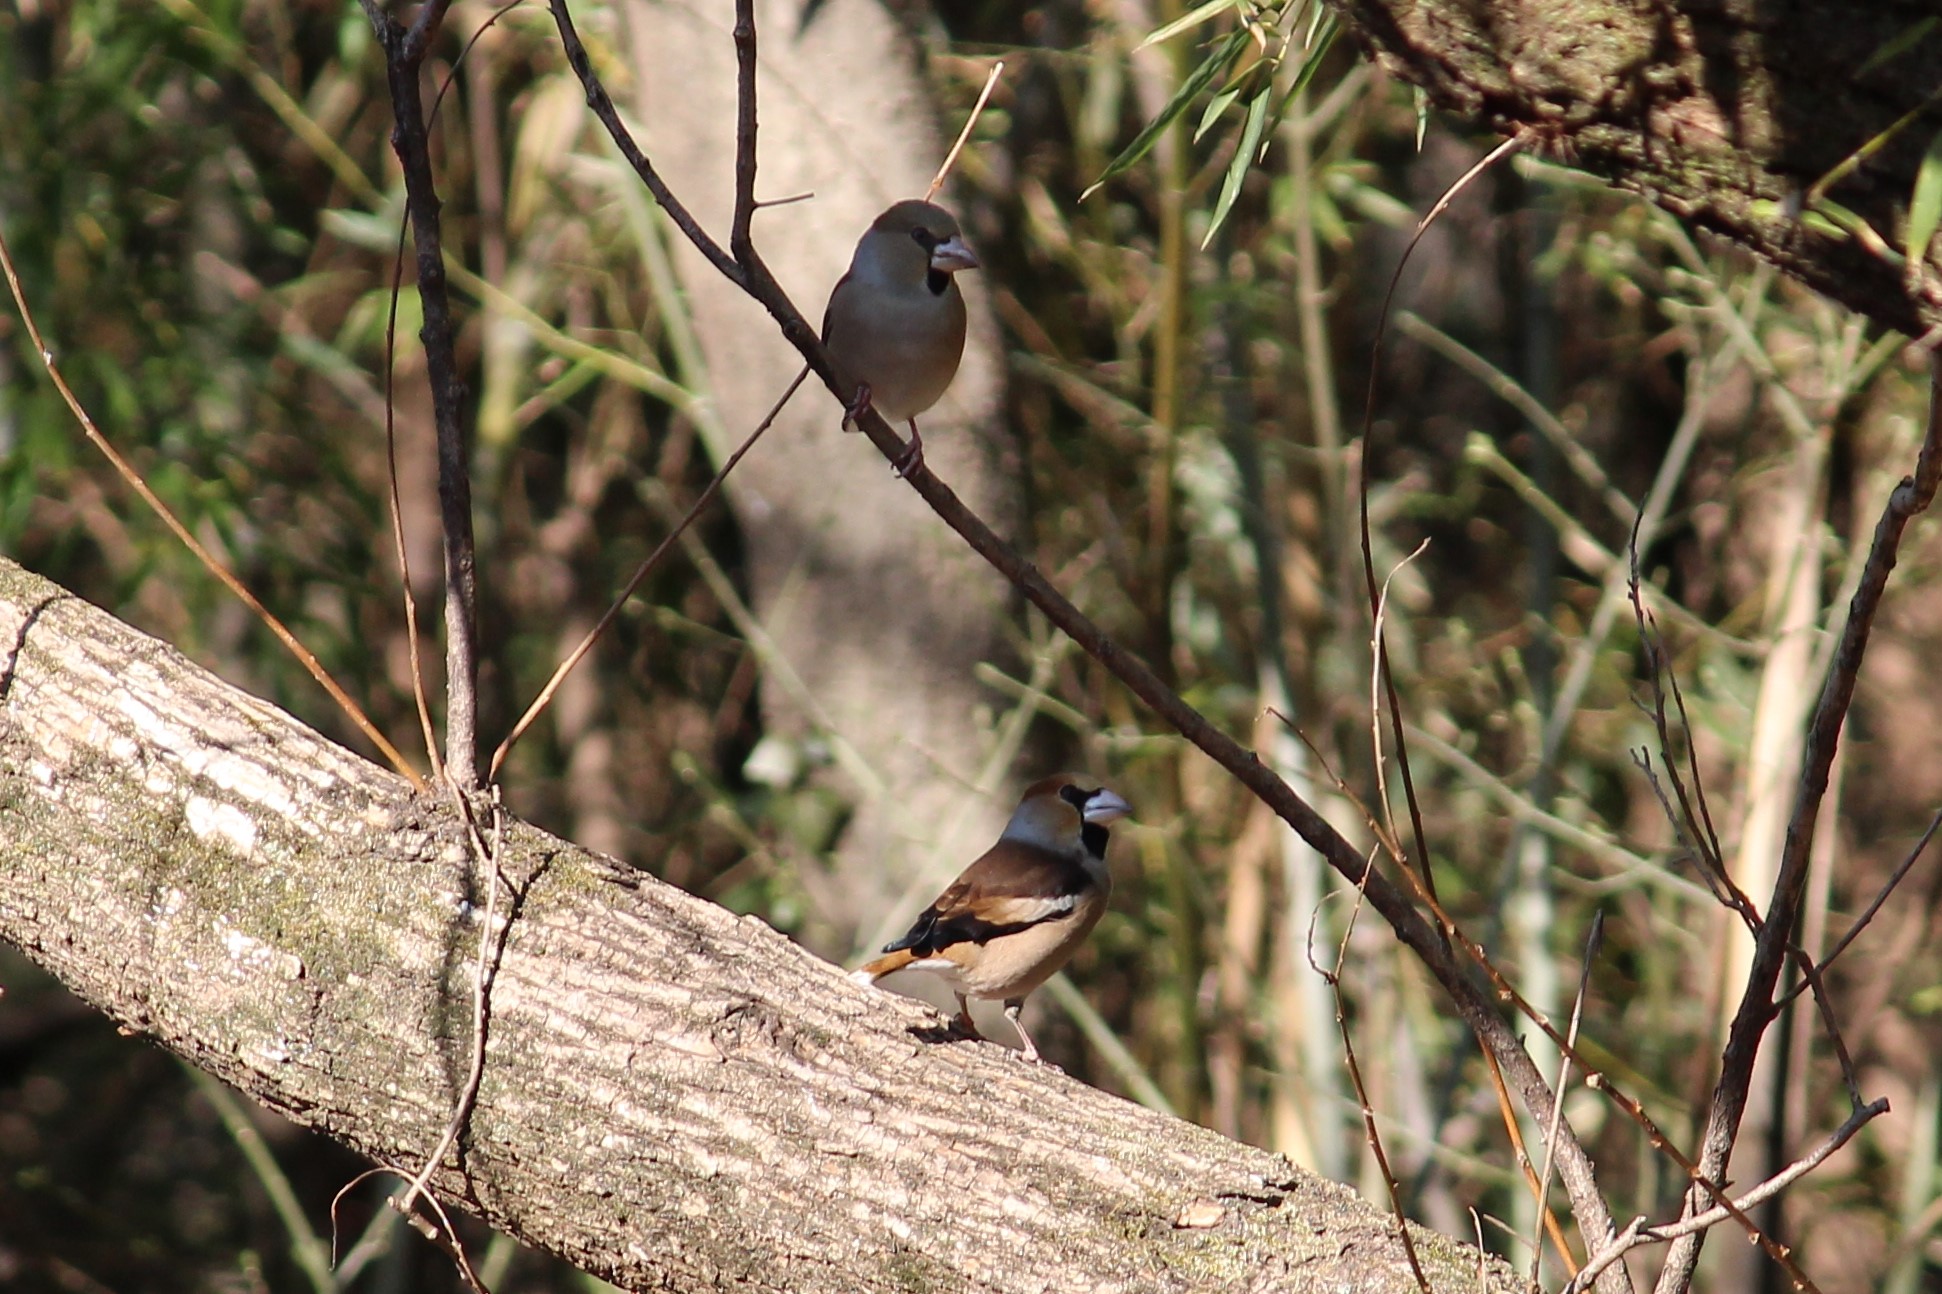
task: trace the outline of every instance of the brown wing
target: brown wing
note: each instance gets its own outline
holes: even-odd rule
[[[968,942],[980,943],[1068,914],[1094,882],[1078,860],[1022,842],[1001,841],[978,859],[920,915],[905,936],[883,948],[885,953],[908,949],[921,958],[953,944]]]

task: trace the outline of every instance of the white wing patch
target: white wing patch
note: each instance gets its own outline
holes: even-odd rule
[[[1077,894],[1051,897],[1008,897],[975,903],[970,913],[978,920],[997,926],[1031,925],[1070,912],[1079,900]]]

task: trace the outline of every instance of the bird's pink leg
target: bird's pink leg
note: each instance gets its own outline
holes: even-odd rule
[[[908,478],[911,472],[924,463],[924,457],[921,436],[913,417],[909,422],[911,438],[908,444],[893,461],[893,468],[899,478]]]
[[[1010,999],[1004,1003],[1004,1014],[1016,1031],[1023,1044],[1022,1058],[1027,1062],[1057,1071],[1059,1067],[1043,1059],[1038,1051],[1034,1042],[1023,1026],[1020,1017],[1024,999]]]
[[[844,429],[854,431],[857,420],[872,407],[872,392],[868,383],[859,383],[851,400],[845,407]]]
[[[982,1035],[977,1028],[969,1010],[968,1001],[964,994],[958,993],[956,997],[958,1005],[958,1014],[952,1021],[952,1027],[971,1039],[981,1039]]]

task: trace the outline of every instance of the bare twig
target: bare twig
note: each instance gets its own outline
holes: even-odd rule
[[[448,777],[467,790],[477,786],[477,694],[476,581],[469,470],[460,408],[466,391],[459,375],[441,239],[440,202],[433,173],[419,75],[423,60],[449,6],[449,0],[428,0],[409,29],[403,28],[372,0],[360,0],[383,50],[395,124],[391,140],[402,167],[416,255],[416,276],[424,319],[422,330],[434,409],[445,576],[446,687],[447,691],[445,757]]]
[[[1878,609],[1909,521],[1929,507],[1942,480],[1942,352],[1931,353],[1931,402],[1927,426],[1914,471],[1894,489],[1877,525],[1861,581],[1851,601],[1847,620],[1809,725],[1800,778],[1780,864],[1741,1000],[1731,1025],[1706,1122],[1698,1168],[1703,1178],[1716,1180],[1723,1174],[1739,1129],[1760,1044],[1776,1012],[1774,993],[1800,900],[1810,846],[1833,759]],[[1690,1285],[1704,1236],[1704,1231],[1677,1240],[1658,1281],[1658,1294],[1682,1294]],[[1697,1188],[1688,1193],[1687,1212],[1697,1213],[1704,1200]]]
[[[388,497],[393,541],[399,564],[410,674],[414,701],[433,778],[443,784],[445,771],[429,708],[423,673],[421,644],[407,543],[404,531],[398,470],[394,391],[397,311],[402,281],[407,225],[400,223],[385,330],[383,388]]]
[[[1377,785],[1376,800],[1390,838],[1396,845],[1399,861],[1406,863],[1399,845],[1400,838],[1395,827],[1386,774],[1387,762],[1384,756],[1381,731],[1382,710],[1380,688],[1384,674],[1383,661],[1384,628],[1390,588],[1396,574],[1427,549],[1430,541],[1426,538],[1385,576],[1372,607],[1370,702],[1370,713],[1373,767]]]
[[[1367,602],[1373,616],[1379,596],[1375,571],[1368,502],[1369,438],[1372,430],[1381,359],[1381,341],[1386,331],[1388,315],[1403,270],[1425,233],[1464,189],[1478,176],[1525,145],[1530,133],[1521,131],[1495,147],[1448,187],[1419,221],[1394,268],[1383,299],[1371,349],[1370,374],[1364,409],[1363,450],[1359,457],[1358,505],[1359,535]],[[1426,891],[1433,898],[1436,892],[1431,860],[1403,732],[1402,710],[1382,637],[1377,635],[1376,669],[1387,703],[1398,768],[1410,814],[1417,859],[1417,872]]]
[[[1534,1200],[1539,1199],[1542,1193],[1533,1161],[1524,1142],[1517,1110],[1494,1055],[1485,1050],[1484,1058],[1498,1104],[1500,1117],[1511,1143],[1514,1160]],[[1575,1269],[1576,1263],[1566,1238],[1554,1212],[1546,1208],[1540,1208],[1538,1214],[1562,1264],[1569,1270]]]
[[[1673,752],[1674,743],[1664,703],[1668,686],[1677,708],[1681,732],[1691,733],[1691,725],[1681,689],[1653,617],[1643,606],[1637,570],[1637,535],[1631,546],[1633,569],[1630,593],[1654,699],[1652,715],[1667,773],[1679,798],[1680,809],[1675,812],[1645,751],[1633,751],[1634,764],[1641,770],[1673,830],[1683,843],[1716,900],[1737,914],[1757,941],[1765,922],[1726,867],[1707,804],[1692,741],[1684,741],[1691,792],[1679,776]],[[1814,960],[1790,938],[1785,949],[1802,976],[1801,988],[1812,991],[1853,1107],[1864,1103],[1849,1051]],[[1797,996],[1798,989],[1775,1002],[1776,1014]]]
[[[1707,885],[1723,905],[1735,911],[1756,937],[1763,923],[1760,914],[1729,873],[1710,818],[1692,741],[1684,741],[1691,792],[1678,772],[1674,740],[1666,704],[1668,686],[1678,713],[1681,732],[1692,731],[1679,684],[1654,616],[1644,605],[1639,566],[1639,525],[1635,524],[1629,546],[1629,596],[1645,659],[1647,680],[1652,694],[1651,713],[1667,775],[1680,805],[1676,814],[1646,761],[1633,757],[1648,778],[1672,828],[1683,842]]]
[[[57,391],[89,441],[99,450],[122,479],[193,555],[262,622],[395,769],[419,791],[426,790],[426,782],[294,634],[253,595],[241,580],[211,554],[150,488],[100,430],[66,382],[28,304],[4,235],[0,232],[0,262],[30,342]]]
[[[1547,1133],[1544,1158],[1538,1177],[1539,1185],[1536,1202],[1540,1228],[1549,1221],[1548,1196],[1558,1136],[1562,1124],[1563,1096],[1569,1081],[1571,1058],[1567,1052],[1560,1057],[1559,1077],[1554,1087],[1558,1097],[1553,1106],[1551,1122]],[[1604,915],[1602,908],[1595,910],[1583,953],[1579,982],[1566,1035],[1572,1046],[1576,1045],[1591,971],[1601,943]],[[1542,1251],[1540,1237],[1534,1234],[1531,1240],[1532,1258],[1530,1283],[1537,1286]],[[1567,1267],[1572,1262],[1566,1254]]]
[[[926,190],[925,201],[932,200],[944,184],[959,155],[969,138],[1005,67],[1004,61],[1000,60],[994,63],[966,121],[958,136]]]
[[[634,572],[601,618],[564,659],[492,755],[488,770],[488,781],[495,781],[511,749],[543,712],[563,682],[607,630],[642,583],[715,496],[727,476],[769,428],[779,412],[807,376],[807,368],[801,372],[759,424],[723,464],[679,521]]]
[[[1732,1201],[1662,1227],[1651,1227],[1643,1217],[1634,1219],[1614,1241],[1596,1254],[1567,1286],[1564,1294],[1576,1294],[1632,1249],[1645,1244],[1666,1243],[1697,1234],[1770,1199],[1814,1169],[1845,1145],[1865,1124],[1889,1110],[1888,1100],[1882,1099],[1856,1109],[1845,1122],[1807,1154],[1772,1177]]]
[[[1828,954],[1815,967],[1816,972],[1824,974],[1827,969],[1854,941],[1870,923],[1922,855],[1942,824],[1942,811],[1937,812],[1922,835],[1880,889],[1875,897]],[[1805,980],[1776,1002],[1776,1007],[1783,1007],[1810,987],[1811,981]]]
[[[738,260],[746,260],[745,251],[752,248],[751,222],[756,209],[755,188],[757,168],[757,120],[756,107],[757,41],[752,3],[738,3],[732,32],[737,54],[738,89],[737,144],[735,162],[735,194],[729,246]]]
[[[1348,947],[1365,896],[1359,889],[1343,928],[1333,971],[1323,968],[1315,959],[1313,947],[1314,927],[1322,909],[1319,904],[1312,914],[1307,942],[1307,957],[1311,969],[1325,980],[1333,993],[1335,1018],[1344,1051],[1345,1062],[1364,1125],[1365,1139],[1375,1159],[1386,1188],[1399,1237],[1421,1294],[1431,1294],[1431,1288],[1421,1267],[1410,1232],[1398,1182],[1383,1146],[1370,1097],[1354,1048],[1346,1017],[1346,1007],[1341,980],[1342,971],[1347,959]],[[1377,875],[1371,865],[1364,870],[1365,877]]]

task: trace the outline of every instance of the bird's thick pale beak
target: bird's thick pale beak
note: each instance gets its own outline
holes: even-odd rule
[[[947,273],[979,268],[980,263],[974,254],[963,241],[961,236],[954,235],[948,239],[935,245],[930,252],[930,268]]]
[[[1081,814],[1085,822],[1098,824],[1109,823],[1131,815],[1132,808],[1123,798],[1109,790],[1102,789],[1095,792],[1087,801]]]

